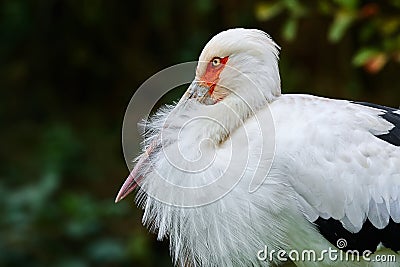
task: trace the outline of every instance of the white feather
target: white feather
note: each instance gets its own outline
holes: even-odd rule
[[[313,207],[320,213],[342,221],[350,232],[359,232],[367,216],[375,226],[382,228],[386,226],[388,221],[390,199],[391,195],[398,197],[400,193],[398,190],[393,191],[393,186],[400,182],[400,165],[393,162],[400,158],[400,149],[377,138],[372,134],[385,134],[394,126],[380,117],[383,111],[340,100],[333,100],[311,96],[291,95],[284,95],[272,103],[271,108],[275,119],[276,133],[278,137],[276,164],[286,164],[285,169],[290,171],[289,180],[297,192]],[[290,113],[284,111],[291,109]]]
[[[171,253],[176,264],[184,266],[234,266],[268,266],[279,262],[277,258],[265,263],[257,260],[257,252],[266,245],[271,249],[313,249],[317,252],[332,246],[319,233],[313,223],[318,217],[338,219],[349,232],[358,232],[367,218],[379,229],[386,227],[390,217],[396,222],[400,222],[400,149],[374,136],[388,133],[394,126],[382,118],[383,111],[355,104],[342,100],[335,100],[305,95],[281,95],[279,72],[277,62],[279,48],[267,34],[257,30],[234,29],[223,32],[211,39],[202,52],[196,74],[197,78],[204,73],[205,68],[202,62],[207,62],[215,56],[230,56],[227,67],[220,75],[220,85],[232,89],[231,93],[220,102],[206,106],[191,100],[183,105],[166,107],[157,113],[146,123],[147,133],[142,151],[154,146],[151,163],[144,163],[139,173],[144,176],[137,198],[138,204],[145,209],[142,222],[158,234],[158,240],[169,236]],[[175,195],[174,191],[161,187],[156,181],[160,175],[173,184],[196,187],[212,182],[224,172],[229,164],[233,164],[233,173],[244,174],[235,187],[221,199],[203,206],[185,208],[168,205],[152,197],[161,193],[177,202],[200,196]],[[189,173],[181,171],[202,155],[211,160],[207,168],[197,173]],[[260,154],[263,163],[272,162],[272,166],[263,184],[253,193],[249,193],[249,186],[255,177],[262,182],[264,178],[259,171],[269,171],[268,166],[259,165]],[[230,155],[243,153],[249,151],[248,165],[242,170],[240,161],[232,162]],[[190,127],[185,127],[188,118],[207,117],[219,121],[224,127],[216,124],[211,120],[192,123]],[[189,159],[176,161],[183,166],[177,169],[167,157]],[[275,138],[275,155],[271,155],[264,144],[273,143]],[[243,144],[237,151],[231,151],[231,144]],[[259,129],[259,118],[268,118],[272,112],[273,121],[263,119]],[[203,145],[193,142],[202,140],[211,141]],[[181,151],[173,150],[177,143]]]

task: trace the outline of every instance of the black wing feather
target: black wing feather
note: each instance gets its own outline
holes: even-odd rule
[[[381,135],[377,135],[375,136],[391,144],[396,146],[400,146],[400,114],[394,112],[398,111],[398,109],[393,108],[379,105],[365,102],[354,102],[352,103],[357,104],[375,108],[384,111],[384,114],[380,115],[382,118],[389,122],[393,124],[394,126],[389,132],[389,133]]]
[[[329,242],[337,247],[337,242],[341,239],[345,239],[347,243],[346,247],[342,248],[345,251],[352,250],[356,250],[362,253],[367,250],[375,252],[379,244],[382,243],[385,247],[396,251],[400,251],[400,224],[395,222],[390,218],[389,223],[384,229],[376,229],[369,220],[364,223],[361,230],[357,233],[352,233],[344,228],[340,221],[331,218],[327,219],[319,218],[313,223],[316,224],[320,232]]]

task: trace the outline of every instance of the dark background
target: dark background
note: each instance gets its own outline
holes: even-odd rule
[[[119,204],[114,204],[115,195],[128,173],[121,149],[121,128],[125,109],[135,90],[150,76],[168,66],[187,61],[196,60],[206,42],[215,34],[224,29],[241,26],[261,29],[271,34],[282,48],[280,65],[283,92],[309,93],[329,97],[368,101],[395,107],[400,105],[400,0],[372,2],[352,0],[322,1],[282,0],[260,1],[223,0],[165,1],[38,0],[0,1],[0,113],[1,133],[0,170],[0,266],[61,266],[66,267],[101,266],[171,266],[167,241],[161,243],[140,224],[142,211],[134,206],[132,195]]]

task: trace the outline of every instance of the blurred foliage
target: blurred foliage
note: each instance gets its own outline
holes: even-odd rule
[[[275,18],[279,15],[286,12],[288,16],[282,27],[281,33],[285,40],[292,41],[297,37],[299,23],[310,17],[315,16],[327,17],[331,21],[327,33],[327,37],[330,42],[335,43],[340,42],[351,29],[352,27],[358,29],[353,31],[359,47],[353,56],[353,64],[356,66],[363,66],[368,72],[373,73],[379,72],[390,59],[400,64],[400,1],[396,0],[375,2],[365,2],[354,0],[321,0],[317,2],[303,2],[299,0],[285,0],[279,1],[259,2],[256,6],[256,18],[261,21],[271,20]]]
[[[397,78],[400,71],[400,0],[378,1],[337,0],[305,1],[296,0],[268,1],[209,0],[179,1],[154,0],[146,1],[59,0],[47,1],[5,0],[0,3],[0,121],[3,144],[0,153],[0,266],[171,266],[167,242],[160,242],[141,225],[141,211],[133,206],[133,196],[117,205],[113,202],[115,195],[128,172],[121,151],[121,126],[125,108],[133,92],[144,80],[163,68],[180,62],[197,59],[202,47],[212,35],[224,29],[234,27],[252,27],[267,30],[282,47],[281,64],[283,91],[315,94],[332,97],[355,99],[398,107],[400,100],[400,83]]]

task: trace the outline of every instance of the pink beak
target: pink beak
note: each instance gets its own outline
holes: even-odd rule
[[[142,155],[132,171],[127,178],[121,188],[115,200],[116,203],[123,199],[128,195],[136,188],[140,185],[139,184],[143,178],[143,176],[138,174],[143,164],[148,160],[151,153],[152,153],[153,149],[156,145],[156,143],[152,143],[148,148]],[[183,104],[189,99],[197,99],[201,102],[205,104],[215,104],[215,100],[212,99],[209,92],[210,88],[206,86],[201,86],[198,81],[193,81],[189,87],[187,91],[181,99],[179,103]]]
[[[116,197],[115,202],[116,203],[123,199],[131,193],[134,189],[138,187],[139,184],[143,177],[142,175],[139,175],[139,171],[143,164],[143,163],[149,159],[149,156],[153,149],[153,146],[151,146],[145,151],[147,152],[143,153],[140,159],[135,166],[125,181]]]

